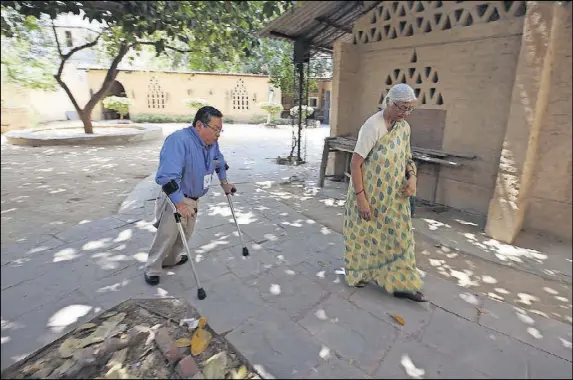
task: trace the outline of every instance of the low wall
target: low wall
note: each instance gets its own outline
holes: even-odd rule
[[[20,130],[25,129],[30,127],[30,117],[29,110],[25,107],[1,107],[1,134],[11,130]]]

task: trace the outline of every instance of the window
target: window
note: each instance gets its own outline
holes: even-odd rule
[[[73,47],[73,42],[72,35],[71,31],[65,31],[65,35],[66,45],[68,47]]]
[[[233,109],[240,110],[249,110],[249,104],[248,93],[246,88],[242,79],[239,79],[235,87],[232,91]]]
[[[318,98],[314,97],[309,97],[309,106],[315,108],[319,107],[318,106]]]
[[[166,93],[162,89],[158,81],[155,77],[152,77],[148,84],[148,94],[147,96],[148,108],[153,109],[164,109],[166,101]]]

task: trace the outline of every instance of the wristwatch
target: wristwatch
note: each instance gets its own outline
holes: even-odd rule
[[[229,182],[225,179],[221,179],[223,180],[220,180],[220,184],[223,185],[229,184],[227,183]]]

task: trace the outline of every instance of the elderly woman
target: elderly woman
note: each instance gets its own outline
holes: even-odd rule
[[[426,302],[425,296],[420,292],[423,284],[415,263],[414,241],[409,197],[414,196],[416,191],[416,168],[411,156],[410,143],[410,126],[404,119],[413,109],[416,102],[414,91],[406,84],[398,84],[391,88],[381,106],[381,110],[369,118],[360,129],[357,142],[351,163],[352,182],[347,197],[343,231],[345,239],[345,263],[346,281],[351,286],[361,287],[373,280],[388,292],[399,298],[405,298],[418,302]]]

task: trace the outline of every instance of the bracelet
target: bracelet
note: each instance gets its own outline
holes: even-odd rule
[[[365,191],[363,188],[362,190],[354,194],[357,195],[358,195],[364,192]]]

